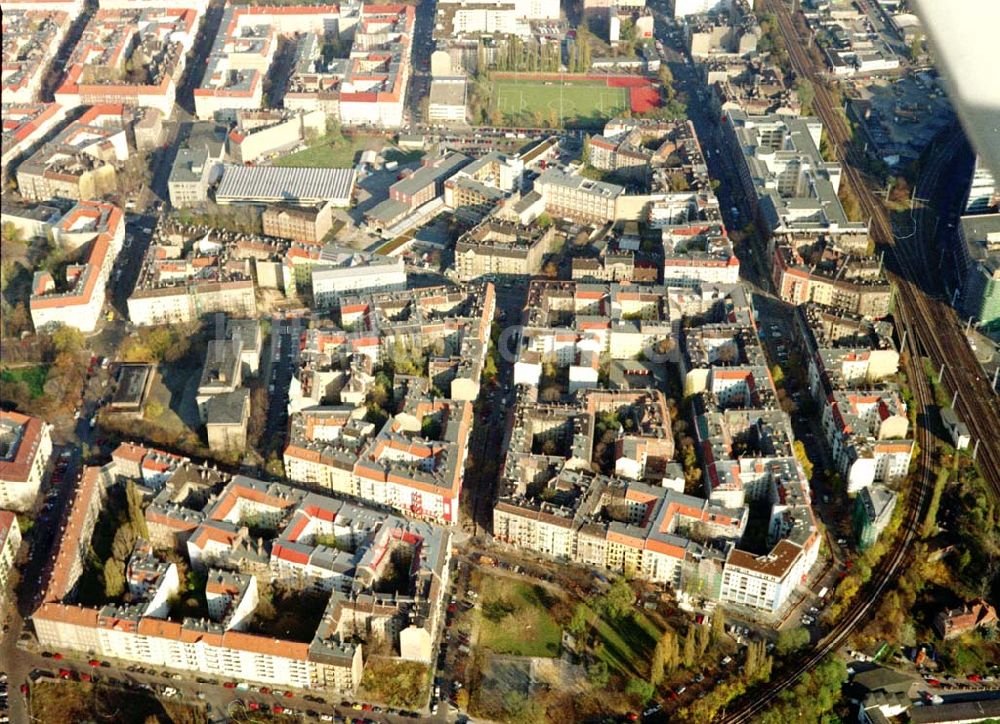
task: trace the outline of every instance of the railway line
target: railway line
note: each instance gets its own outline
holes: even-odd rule
[[[769,0],[766,4],[778,19],[794,69],[813,83],[815,92],[814,109],[823,122],[830,140],[839,152],[846,180],[857,196],[869,223],[869,233],[879,247],[887,251],[895,263],[895,272],[888,275],[898,290],[897,307],[905,307],[913,317],[913,332],[919,337],[922,348],[939,369],[945,363],[944,380],[950,389],[960,391],[956,410],[979,444],[979,458],[983,474],[996,496],[1000,499],[1000,406],[961,328],[961,323],[954,311],[945,301],[925,293],[938,289],[938,280],[913,244],[896,243],[888,211],[867,185],[860,170],[865,164],[864,152],[851,143],[851,133],[835,99],[804,49],[796,33],[787,7],[779,0]],[[927,248],[927,237],[934,232],[924,224],[917,224],[914,236],[920,235],[923,248]],[[939,166],[923,176],[926,180],[936,180],[942,170]],[[948,162],[939,154],[940,163]],[[922,218],[926,209],[920,209]]]
[[[953,309],[924,291],[938,288],[939,281],[922,256],[933,241],[923,206],[914,219],[913,242],[897,244],[888,212],[866,184],[859,169],[864,166],[860,151],[851,143],[851,134],[830,93],[798,40],[791,17],[781,0],[767,0],[765,6],[776,15],[795,70],[813,82],[815,93],[814,105],[840,155],[846,180],[857,195],[869,220],[869,232],[877,244],[890,254],[894,269],[889,275],[898,290],[896,321],[905,344],[906,367],[919,411],[932,409],[935,402],[919,358],[928,355],[937,365],[947,361],[944,378],[952,390],[961,390],[956,408],[980,443],[979,458],[983,473],[996,494],[1000,497],[1000,430],[996,399],[960,329]],[[781,672],[763,689],[755,690],[753,700],[739,702],[718,718],[728,724],[750,721],[768,707],[782,691],[788,689],[838,647],[877,610],[878,603],[908,557],[929,497],[932,483],[931,455],[933,440],[927,424],[917,427],[916,434],[920,451],[916,477],[906,500],[907,508],[901,530],[893,546],[876,567],[867,586],[861,590],[849,610],[796,666]],[[950,156],[947,148],[937,152],[916,187],[934,188]]]

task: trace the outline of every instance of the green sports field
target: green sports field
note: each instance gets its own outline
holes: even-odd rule
[[[525,81],[509,79],[494,80],[494,102],[507,123],[514,125],[553,125],[554,120],[560,125],[597,125],[629,108],[629,93],[627,88],[609,87],[603,81]]]

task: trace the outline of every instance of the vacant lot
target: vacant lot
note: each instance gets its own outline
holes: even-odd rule
[[[320,140],[315,144],[299,152],[282,157],[276,161],[275,165],[285,167],[346,168],[354,167],[360,159],[360,153],[364,150],[370,149],[379,150],[385,145],[385,139],[371,136],[336,136]]]
[[[558,656],[562,632],[550,610],[556,602],[552,595],[540,586],[484,574],[481,582],[480,595],[481,607],[478,611],[480,619],[480,630],[479,643],[496,653],[529,656]]]
[[[509,79],[502,79],[494,82],[494,96],[497,107],[504,116],[506,123],[534,126],[555,121],[560,125],[595,125],[630,108],[628,88],[608,87],[604,81],[525,81]]]
[[[203,707],[187,705],[175,700],[160,701],[142,691],[132,690],[126,691],[99,684],[95,685],[69,682],[52,682],[42,681],[31,686],[31,703],[32,721],[43,722],[113,721],[125,724],[148,724],[152,722],[163,724],[204,724],[207,720]]]
[[[415,710],[421,708],[425,703],[428,695],[429,675],[429,666],[419,662],[372,657],[367,663],[361,685],[361,698],[380,702],[393,707]]]

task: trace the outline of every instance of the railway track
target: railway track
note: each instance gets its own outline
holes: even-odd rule
[[[850,130],[835,99],[799,40],[787,8],[780,0],[767,0],[766,5],[777,17],[793,65],[798,73],[812,82],[815,92],[814,108],[839,154],[846,180],[857,196],[869,223],[869,232],[876,244],[892,256],[900,273],[888,274],[898,291],[897,306],[907,308],[912,316],[912,332],[918,335],[922,348],[938,369],[945,363],[944,381],[951,390],[960,390],[956,411],[969,428],[974,440],[979,440],[979,460],[982,471],[996,498],[1000,498],[1000,406],[995,395],[962,331],[961,322],[951,307],[942,300],[928,296],[926,291],[939,288],[931,266],[911,244],[896,243],[887,209],[872,192],[859,169],[865,166],[864,152],[853,145]],[[914,232],[921,234],[924,250],[928,234],[933,233],[925,224],[919,224]],[[940,165],[927,178],[935,181],[942,171]]]
[[[967,390],[959,399],[958,410],[981,443],[980,460],[983,471],[995,492],[1000,496],[1000,434],[995,397],[985,380],[950,307],[927,296],[917,283],[934,290],[937,280],[920,255],[930,246],[924,208],[914,223],[913,237],[922,248],[913,248],[914,244],[897,244],[888,212],[867,186],[858,168],[864,165],[858,149],[851,143],[850,132],[830,93],[798,40],[791,18],[781,0],[767,0],[766,7],[776,15],[794,67],[801,75],[812,81],[815,89],[815,108],[839,153],[847,181],[854,190],[869,220],[870,233],[878,245],[890,253],[899,273],[889,274],[898,291],[896,322],[906,342],[904,350],[911,386],[920,412],[935,406],[929,384],[919,360],[923,354],[938,362],[946,360],[945,378],[952,389]],[[932,475],[931,455],[933,439],[925,424],[916,430],[920,453],[916,478],[906,499],[907,509],[898,539],[873,572],[868,585],[859,594],[847,612],[818,643],[807,657],[791,668],[781,672],[764,688],[753,691],[753,700],[743,702],[723,713],[719,720],[728,724],[750,721],[768,707],[781,692],[793,686],[802,676],[837,649],[874,613],[881,598],[907,559],[930,494]],[[934,186],[947,160],[947,152],[938,152],[935,163],[922,178],[926,186]]]

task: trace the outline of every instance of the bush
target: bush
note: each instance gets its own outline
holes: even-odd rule
[[[652,684],[643,680],[634,678],[629,680],[625,690],[626,694],[636,699],[642,706],[651,699],[655,691]]]

